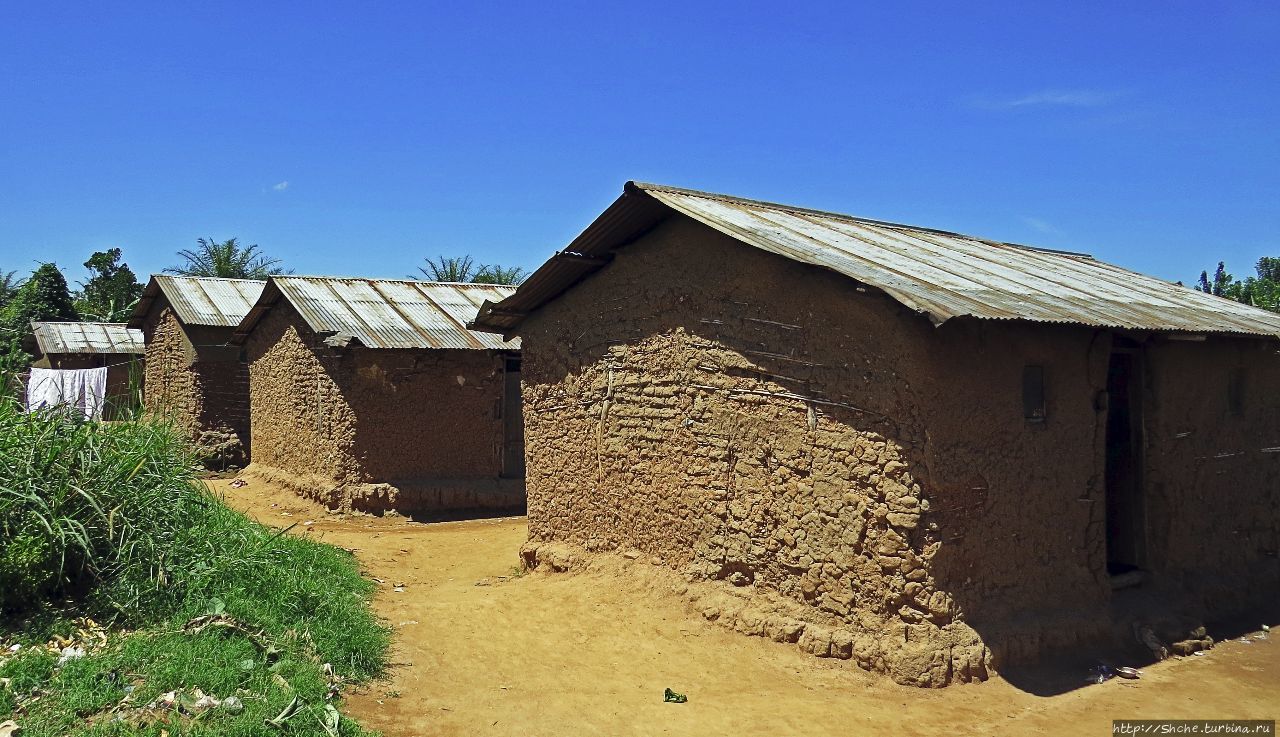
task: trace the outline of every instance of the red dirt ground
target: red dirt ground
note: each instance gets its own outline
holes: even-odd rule
[[[1203,657],[1169,660],[1147,668],[1139,681],[1113,680],[1046,697],[1029,693],[1002,679],[932,691],[900,686],[841,661],[818,660],[792,647],[738,634],[703,620],[679,596],[654,583],[657,573],[643,565],[577,573],[513,575],[527,526],[521,517],[460,522],[418,523],[404,518],[338,517],[284,489],[257,480],[238,490],[219,479],[208,483],[231,504],[270,526],[300,523],[293,531],[354,550],[369,576],[382,580],[374,606],[396,631],[390,676],[349,696],[343,710],[390,737],[426,735],[881,735],[1109,735],[1113,718],[1276,718],[1280,713],[1280,641],[1225,642]],[[689,695],[687,705],[662,703],[666,686]]]

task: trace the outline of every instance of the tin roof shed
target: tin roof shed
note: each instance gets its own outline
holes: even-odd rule
[[[623,194],[576,239],[535,272],[509,299],[486,302],[471,327],[510,335],[527,315],[607,263],[612,253],[674,214],[685,215],[752,247],[832,271],[879,290],[939,325],[955,317],[1020,320],[1138,330],[1280,336],[1280,315],[1104,263],[1087,255],[1030,247],[931,229],[659,185],[627,182]]]
[[[57,354],[141,354],[145,352],[141,330],[131,329],[121,323],[73,322],[38,322],[31,323],[37,348],[42,355]]]
[[[128,323],[130,327],[137,328],[141,326],[154,301],[162,296],[166,298],[184,324],[220,327],[233,327],[239,324],[257,300],[265,285],[264,281],[254,280],[164,275],[152,275]]]
[[[304,276],[273,276],[268,281],[259,299],[237,328],[232,343],[242,343],[260,319],[283,298],[294,307],[313,331],[347,341],[354,340],[364,347],[388,349],[468,349],[519,350],[519,339],[507,341],[495,335],[470,331],[465,325],[486,301],[500,301],[515,292],[514,287],[504,285]]]

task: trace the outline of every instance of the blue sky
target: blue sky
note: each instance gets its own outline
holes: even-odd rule
[[[481,261],[534,267],[567,242],[618,195],[625,179],[638,179],[966,232],[993,238],[1082,251],[1162,278],[1190,280],[1221,257],[1241,276],[1260,255],[1280,255],[1280,4],[1272,2],[859,3],[112,3],[9,2],[0,9],[0,270],[30,271],[37,259],[57,261],[75,282],[90,251],[118,245],[140,276],[176,263],[175,252],[203,236],[257,243],[298,273],[403,277],[430,255],[472,253]]]

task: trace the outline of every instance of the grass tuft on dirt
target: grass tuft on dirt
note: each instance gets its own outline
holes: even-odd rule
[[[343,683],[370,679],[383,670],[390,632],[369,609],[373,583],[362,577],[353,555],[337,548],[265,528],[224,505],[199,482],[191,449],[167,423],[142,419],[111,423],[87,422],[61,410],[27,413],[9,392],[0,397],[0,721],[15,720],[23,737],[78,735],[361,735],[360,728],[333,710]]]

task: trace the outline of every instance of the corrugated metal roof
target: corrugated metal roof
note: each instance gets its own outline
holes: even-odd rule
[[[143,337],[141,331],[129,328],[123,323],[71,322],[33,322],[32,326],[37,347],[41,354],[145,354]]]
[[[153,275],[150,280],[129,322],[129,327],[140,327],[153,301],[162,294],[167,299],[183,323],[189,325],[233,327],[239,324],[261,295],[265,281],[165,275]]]
[[[407,280],[290,276],[272,276],[258,303],[236,330],[235,342],[242,342],[258,321],[281,297],[287,299],[315,332],[349,335],[370,348],[518,350],[519,340],[505,341],[495,335],[470,331],[465,326],[486,300],[501,300],[511,295],[516,288],[502,285],[448,283]]]
[[[526,315],[596,268],[611,251],[643,233],[674,210],[747,244],[794,260],[825,268],[879,289],[938,324],[955,317],[1026,320],[1142,330],[1235,333],[1280,336],[1280,315],[1107,264],[1087,255],[1027,247],[937,230],[664,186],[629,182],[620,198],[564,251],[533,274],[511,299],[483,307],[475,328],[510,333]]]

